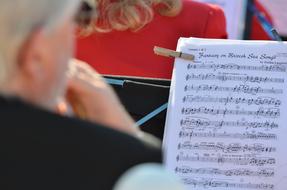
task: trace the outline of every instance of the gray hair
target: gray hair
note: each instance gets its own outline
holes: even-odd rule
[[[36,27],[40,25],[44,30],[48,32],[52,30],[61,23],[64,18],[70,16],[74,13],[80,2],[80,0],[1,0],[0,3],[0,86],[4,83],[14,71],[17,60],[17,56],[20,49],[23,44],[27,39],[31,33]]]

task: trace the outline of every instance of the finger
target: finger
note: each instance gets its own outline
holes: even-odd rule
[[[83,103],[79,97],[80,97],[76,90],[68,89],[66,95],[66,99],[67,101],[71,106],[75,115],[82,119],[87,119],[88,117],[87,112],[85,108]]]

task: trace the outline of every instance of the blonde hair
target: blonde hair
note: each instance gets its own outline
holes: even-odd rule
[[[89,31],[105,32],[109,32],[113,30],[120,31],[129,30],[136,31],[140,29],[153,20],[154,11],[158,12],[160,15],[172,17],[177,15],[181,11],[182,5],[182,0],[94,0],[96,4],[98,11],[98,16],[96,20],[91,23],[90,27],[86,28],[88,32]],[[86,1],[92,1],[88,0]]]
[[[63,19],[69,15],[72,16],[76,9],[80,5],[80,0],[1,0],[0,3],[0,85],[4,84],[12,74],[15,70],[18,62],[17,58],[20,50],[28,38],[36,27],[40,27],[47,32],[51,32],[54,28],[60,24]]]

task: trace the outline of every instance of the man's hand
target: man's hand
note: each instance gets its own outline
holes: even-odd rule
[[[73,59],[69,65],[69,76],[68,87],[66,95],[66,98],[68,102],[72,107],[76,115],[84,119],[111,127],[112,128],[137,136],[139,135],[140,131],[139,129],[135,127],[135,123],[123,107],[113,90],[97,72],[92,68],[84,62]]]

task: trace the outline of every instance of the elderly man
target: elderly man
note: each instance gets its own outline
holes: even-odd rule
[[[134,128],[134,123],[126,113],[109,87],[87,66],[82,63],[73,63],[68,76],[67,74],[68,62],[73,55],[75,22],[78,8],[81,0],[0,0],[0,112],[1,116],[0,131],[0,189],[35,189],[39,190],[48,189],[97,189],[102,190],[111,189],[120,175],[130,168],[140,163],[161,161],[161,154],[158,148],[140,140],[141,132]],[[55,110],[62,110],[63,106],[58,106],[58,100],[66,96],[74,108],[79,107],[82,114],[89,122],[85,122],[71,117],[60,116]],[[110,125],[109,129],[103,125]]]

